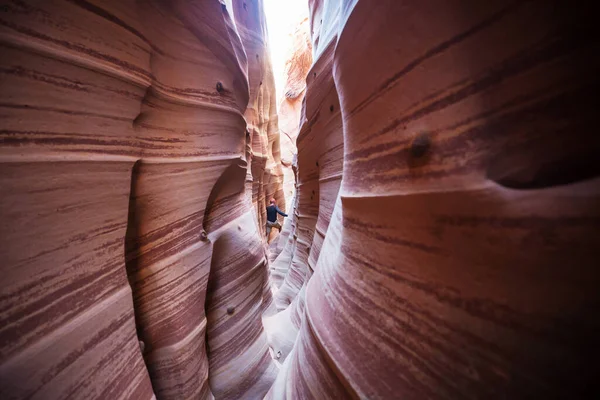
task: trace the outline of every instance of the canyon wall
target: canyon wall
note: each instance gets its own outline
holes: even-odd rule
[[[284,180],[283,190],[288,211],[293,211],[296,191],[297,153],[296,141],[299,133],[300,121],[306,90],[306,77],[312,64],[312,45],[310,40],[309,25],[308,19],[306,18],[299,22],[291,36],[291,46],[288,52],[284,70],[285,82],[282,90],[283,94],[279,103],[278,110],[280,139]],[[286,246],[287,256],[279,260],[280,265],[285,258],[284,270],[288,270],[285,264],[289,264],[291,253],[290,247],[293,243],[290,239],[290,235],[293,230],[293,214],[284,220],[282,232],[271,243],[269,247],[269,260],[273,262]],[[281,274],[271,273],[272,283],[280,286]],[[272,263],[272,272],[282,267]]]
[[[292,197],[295,192],[295,176],[292,166],[297,155],[296,143],[299,132],[299,126],[306,89],[306,77],[312,64],[312,45],[310,40],[309,25],[308,19],[304,19],[297,26],[292,36],[292,43],[288,53],[284,71],[285,79],[283,94],[278,106],[279,125],[282,160],[284,167],[284,190],[286,203],[292,204]]]
[[[275,261],[281,285],[274,299],[280,312],[266,321],[270,339],[284,364],[268,397],[277,399],[320,398],[446,398],[595,398],[599,392],[594,367],[600,324],[598,317],[600,275],[597,271],[600,223],[600,184],[596,162],[600,149],[600,138],[595,132],[598,83],[598,37],[590,8],[561,1],[402,1],[310,0],[314,64],[307,78],[307,93],[298,145],[298,189],[291,263]]]
[[[0,113],[0,397],[8,399],[117,398],[129,399],[246,398],[302,399],[343,398],[592,398],[599,393],[596,375],[599,294],[600,186],[597,167],[600,139],[594,130],[599,80],[597,31],[590,8],[560,1],[309,0],[312,64],[295,100],[305,91],[297,141],[296,193],[282,250],[269,269],[276,291],[272,299],[264,234],[265,204],[273,196],[284,206],[275,102],[261,0],[19,1],[0,2]]]
[[[0,8],[1,84],[0,179],[0,269],[0,396],[4,399],[41,398],[259,398],[267,392],[276,374],[260,318],[272,303],[263,238],[265,199],[275,196],[283,203],[273,79],[268,58],[264,15],[261,1],[55,1],[3,1]]]

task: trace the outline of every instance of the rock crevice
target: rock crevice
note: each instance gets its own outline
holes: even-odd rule
[[[277,110],[263,6],[261,0],[13,1],[0,4],[0,397],[8,399],[134,399],[487,398],[598,398],[596,371],[598,324],[600,189],[595,158],[600,152],[600,136],[595,134],[598,79],[598,31],[587,5],[560,1],[308,0],[311,15],[300,27],[284,97]],[[290,214],[279,237],[267,245],[265,206],[272,197]],[[295,187],[283,182],[284,175],[295,179]]]

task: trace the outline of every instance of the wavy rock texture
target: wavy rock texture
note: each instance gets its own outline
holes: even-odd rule
[[[271,198],[275,198],[280,209],[285,210],[285,199],[283,191],[283,173],[282,169],[274,79],[269,58],[265,18],[261,0],[253,1],[240,1],[234,1],[234,6],[238,30],[250,61],[248,70],[250,85],[250,101],[245,113],[245,117],[248,123],[248,131],[251,138],[248,151],[252,167],[248,175],[248,185],[252,187],[252,200],[256,210],[261,232],[265,232],[266,218],[266,208]],[[272,237],[276,234],[273,230]]]
[[[3,2],[0,12],[2,127],[0,134],[1,225],[0,346],[0,397],[8,399],[27,398],[257,398],[265,394],[275,377],[275,364],[271,361],[260,316],[272,303],[262,234],[264,227],[264,199],[282,191],[272,77],[267,57],[262,2],[172,1],[15,1]],[[254,194],[245,192],[247,169],[255,175]],[[254,210],[252,198],[260,199],[259,212]]]
[[[287,204],[291,204],[293,195],[295,191],[295,175],[292,166],[297,155],[296,141],[299,133],[299,125],[306,88],[306,77],[312,64],[312,45],[310,40],[309,25],[307,17],[299,23],[292,36],[292,46],[288,53],[284,71],[285,81],[282,97],[278,107],[279,124],[282,158],[282,163],[284,167],[284,191]]]
[[[0,397],[9,399],[116,398],[262,398],[290,399],[327,398],[596,398],[599,393],[595,370],[600,332],[597,264],[600,226],[599,136],[595,134],[599,54],[594,14],[583,5],[557,1],[498,1],[309,0],[313,55],[298,136],[297,189],[287,242],[271,270],[278,292],[271,298],[264,241],[265,203],[272,195],[283,205],[272,75],[266,56],[265,27],[261,1],[13,1],[0,4],[1,86],[0,195]]]
[[[275,296],[276,309],[283,311],[265,321],[271,344],[275,353],[281,354],[280,361],[285,360],[294,346],[298,348],[296,337],[301,326],[305,307],[306,285],[314,272],[328,228],[341,183],[343,164],[343,130],[338,97],[332,74],[333,57],[335,46],[335,36],[331,36],[328,42],[318,40],[313,33],[313,49],[315,61],[309,71],[306,80],[308,85],[300,124],[300,130],[297,141],[298,151],[298,167],[295,204],[295,215],[292,223],[293,233],[280,256],[275,260],[271,269],[271,277],[275,285],[279,285],[282,276],[285,276]],[[334,27],[339,17],[339,8],[333,7],[326,20],[326,26]],[[287,374],[291,364],[286,363],[278,378],[280,383],[293,378]],[[277,384],[270,393],[276,398],[285,397],[285,389],[280,389]],[[311,3],[311,16],[313,20],[318,10]],[[316,90],[309,90],[313,84]]]
[[[278,112],[284,180],[283,187],[286,203],[290,205],[289,209],[294,210],[296,188],[297,156],[296,142],[299,132],[300,122],[306,89],[306,77],[312,63],[312,46],[310,39],[308,19],[307,18],[299,22],[293,34],[292,46],[288,53],[288,58],[286,62],[284,71],[286,79],[282,98],[280,102]],[[286,256],[281,258],[277,264],[273,264],[271,273],[272,283],[279,287],[291,260],[291,249],[294,241],[291,235],[295,221],[292,215],[284,221],[281,234],[276,237],[269,245],[269,258],[272,263],[285,248]]]
[[[287,357],[268,397],[277,399],[318,398],[594,398],[598,393],[593,364],[598,356],[596,342],[600,329],[596,311],[599,303],[597,266],[600,220],[600,183],[595,160],[600,149],[599,136],[595,134],[595,94],[598,88],[598,48],[591,10],[557,1],[495,2],[461,1],[343,1],[310,0],[314,63],[308,78],[304,120],[298,140],[298,186],[296,240],[291,266],[276,297],[280,327],[272,340]]]

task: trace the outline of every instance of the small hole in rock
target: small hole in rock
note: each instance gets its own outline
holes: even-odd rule
[[[334,111],[334,107],[332,104],[330,107],[330,112],[333,112]]]
[[[235,308],[233,307],[228,307],[227,310],[227,314],[231,315],[235,312]]]
[[[221,82],[217,82],[216,87],[217,92],[221,93],[222,91],[223,93],[224,88],[222,83]]]
[[[430,146],[430,141],[429,137],[426,133],[422,133],[416,136],[411,145],[410,152],[413,157],[418,158],[422,157],[429,150]]]

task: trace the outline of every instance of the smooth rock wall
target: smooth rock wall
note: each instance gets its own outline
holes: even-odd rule
[[[252,180],[252,200],[257,212],[260,231],[265,233],[266,217],[266,208],[271,198],[275,198],[280,209],[285,210],[286,206],[283,190],[283,173],[282,169],[274,77],[271,68],[265,17],[261,0],[251,1],[234,0],[233,5],[238,31],[249,60],[248,71],[250,86],[250,101],[244,115],[248,124],[249,142],[249,157],[252,167],[249,171],[248,181]]]
[[[275,303],[284,310],[272,318],[300,326],[295,330],[280,329],[275,341],[288,353],[268,398],[411,398],[595,398],[599,393],[595,370],[600,322],[597,316],[600,276],[597,270],[600,240],[600,183],[595,165],[600,149],[600,136],[595,134],[598,80],[598,35],[590,8],[561,1],[494,2],[463,1],[310,1],[315,76],[308,75],[303,131],[298,140],[299,191],[296,251]],[[342,177],[338,195],[321,183],[325,165],[315,149],[328,148],[335,136],[337,111],[343,148]]]
[[[264,241],[264,206],[272,195],[283,205],[274,102],[261,1],[55,1],[6,1],[0,4],[0,83],[2,122],[0,133],[0,397],[9,399],[108,398],[262,398],[291,399],[320,398],[596,398],[599,392],[595,371],[598,349],[600,183],[596,166],[600,137],[595,134],[599,64],[594,13],[584,4],[559,1],[498,1],[309,0],[313,55],[298,139],[297,190],[287,243],[276,263],[286,257],[287,267],[271,269],[280,290],[271,298]]]
[[[286,79],[278,111],[284,182],[283,188],[290,216],[284,220],[282,231],[269,245],[269,258],[271,262],[271,273],[272,283],[279,288],[291,261],[291,251],[294,241],[292,233],[296,222],[294,213],[296,197],[297,151],[296,143],[300,128],[300,120],[306,92],[306,78],[312,63],[312,45],[310,39],[308,17],[298,23],[292,36],[292,46],[288,53],[288,58],[285,64],[284,74]],[[273,262],[283,250],[287,254],[276,263]]]
[[[272,303],[264,245],[264,200],[253,208],[252,197],[265,199],[281,192],[281,184],[272,78],[267,57],[262,2],[174,1],[56,1],[5,1],[0,7],[0,83],[2,122],[0,133],[0,270],[0,395],[3,399],[36,398],[50,399],[67,398],[257,398],[266,392],[276,376],[260,318]],[[246,190],[247,170],[259,176],[255,196]],[[249,148],[261,148],[253,158]]]
[[[296,181],[293,169],[294,160],[297,156],[296,142],[299,132],[303,101],[306,91],[306,78],[312,63],[312,46],[310,37],[308,17],[298,23],[292,35],[292,44],[288,52],[284,70],[285,82],[281,99],[278,106],[278,110],[282,163],[284,167],[284,190],[286,203],[291,203],[295,190]]]
[[[312,275],[316,266],[338,194],[342,177],[343,161],[343,132],[339,103],[331,69],[335,45],[335,35],[327,42],[314,42],[313,53],[318,56],[308,72],[306,79],[308,90],[304,99],[297,144],[298,148],[298,167],[294,215],[291,238],[279,258],[275,260],[271,269],[272,281],[277,285],[281,280],[281,275],[285,276],[275,295],[275,304],[281,312],[265,321],[269,338],[275,354],[280,353],[279,362],[284,361],[291,351],[294,344],[298,345],[296,338],[304,314],[306,286]],[[287,376],[288,363],[284,363],[281,376]],[[332,14],[332,18],[337,18],[337,14]],[[315,89],[309,90],[312,85]]]

